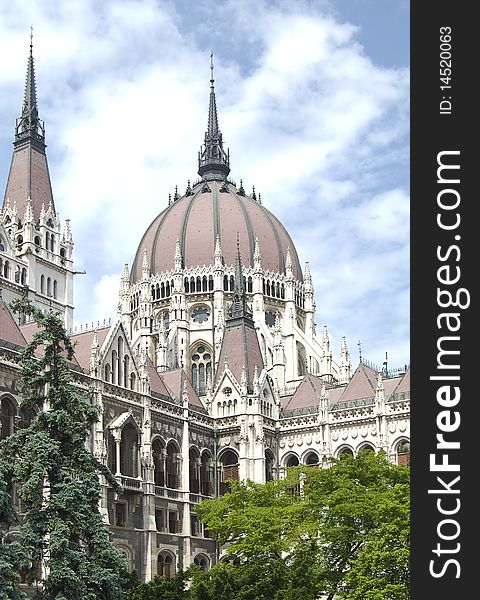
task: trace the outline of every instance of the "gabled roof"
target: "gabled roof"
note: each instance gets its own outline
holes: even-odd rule
[[[339,399],[342,402],[374,397],[378,374],[371,368],[361,363],[357,368],[349,383],[348,383]]]
[[[203,405],[188,378],[183,368],[162,372],[160,376],[169,391],[169,395],[173,396],[178,403],[181,403],[182,399],[184,383],[186,379],[187,385],[187,391],[189,404],[203,408]]]
[[[88,372],[90,368],[91,349],[94,336],[96,331],[99,347],[101,348],[107,336],[110,327],[108,326],[95,330],[73,334],[70,335],[75,351],[75,356],[82,369]]]
[[[21,331],[16,321],[14,316],[3,300],[0,299],[0,340],[17,346],[24,347],[27,345],[27,341]]]
[[[158,373],[153,363],[149,357],[147,357],[147,372],[149,376],[150,386],[151,392],[166,396],[171,396],[171,395],[164,382]]]
[[[411,388],[410,373],[410,367],[409,367],[398,384],[399,385],[395,388],[394,393],[401,393],[410,392]]]
[[[322,379],[311,374],[307,374],[299,385],[294,394],[290,397],[289,402],[285,404],[284,408],[290,410],[315,406],[318,406],[321,397],[322,389]]]

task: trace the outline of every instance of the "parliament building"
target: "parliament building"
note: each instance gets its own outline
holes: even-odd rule
[[[147,581],[157,574],[168,576],[194,562],[207,570],[222,554],[195,513],[202,500],[228,492],[229,480],[248,479],[259,483],[282,477],[287,467],[303,464],[326,467],[330,458],[365,449],[384,450],[391,462],[408,464],[410,449],[410,369],[389,370],[378,368],[362,359],[354,368],[345,338],[339,339],[340,355],[334,357],[327,325],[317,328],[314,285],[308,262],[301,262],[289,233],[254,191],[250,194],[230,177],[230,156],[219,128],[212,66],[206,134],[198,156],[198,178],[188,182],[183,194],[176,190],[161,213],[147,226],[134,257],[128,257],[119,285],[118,313],[109,323],[71,333],[77,354],[71,366],[72,378],[80,390],[92,390],[101,415],[89,438],[90,450],[120,479],[124,493],[116,494],[103,480],[101,508],[115,544],[142,578]],[[74,224],[58,218],[47,161],[44,122],[39,118],[33,56],[30,48],[23,108],[15,123],[13,149],[0,218],[0,436],[4,437],[28,423],[30,417],[21,407],[18,360],[21,350],[32,338],[36,324],[20,321],[7,307],[12,298],[28,297],[38,308],[61,312],[69,330],[73,326],[75,257],[73,236]]]

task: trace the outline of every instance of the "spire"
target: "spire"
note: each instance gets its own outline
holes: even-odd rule
[[[39,119],[36,87],[33,52],[33,37],[31,33],[30,48],[28,59],[23,104],[20,117],[16,119],[13,146],[14,147],[4,198],[9,198],[12,203],[16,202],[19,215],[24,215],[27,207],[27,198],[31,199],[34,223],[38,223],[40,216],[42,204],[46,206],[52,205],[52,214],[56,214],[46,155],[45,132],[44,122]]]
[[[198,173],[203,179],[225,180],[230,171],[229,162],[229,152],[224,152],[223,145],[222,135],[219,128],[214,83],[214,75],[213,54],[211,54],[210,68],[211,72],[210,83],[210,93],[208,119],[207,129],[204,140],[204,145],[201,149],[199,155],[199,168]]]
[[[43,148],[45,147],[45,134],[44,123],[38,118],[38,111],[35,76],[33,53],[33,30],[31,27],[30,42],[30,52],[27,64],[27,70],[24,99],[21,116],[16,122],[15,133],[15,142],[20,142],[28,139],[37,143]]]
[[[246,298],[244,282],[242,271],[241,259],[239,245],[238,234],[237,236],[237,251],[235,273],[235,279],[232,303],[229,308],[228,313],[230,318],[247,317],[251,318],[252,314],[246,303]]]

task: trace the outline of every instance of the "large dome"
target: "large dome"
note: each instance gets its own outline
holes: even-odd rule
[[[199,182],[183,196],[174,201],[154,219],[144,235],[137,250],[131,271],[131,283],[141,280],[144,251],[146,248],[151,274],[173,270],[176,241],[179,240],[184,268],[214,265],[215,242],[218,234],[220,240],[222,256],[225,266],[235,265],[238,235],[243,267],[252,267],[254,263],[254,255],[255,239],[258,237],[262,268],[266,271],[284,273],[286,250],[290,249],[293,272],[297,280],[303,281],[302,272],[294,245],[287,231],[275,216],[255,199],[245,194],[241,186],[239,190],[232,183],[216,180]]]

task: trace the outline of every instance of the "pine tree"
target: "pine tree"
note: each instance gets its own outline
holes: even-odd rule
[[[18,487],[23,510],[17,541],[29,563],[28,577],[30,581],[41,578],[41,584],[37,597],[43,600],[116,600],[122,598],[122,572],[125,566],[122,556],[113,546],[99,510],[100,490],[99,474],[104,475],[109,483],[119,491],[120,487],[111,473],[85,446],[92,426],[98,420],[98,410],[86,393],[73,384],[69,363],[74,355],[74,348],[61,319],[52,311],[44,313],[32,306],[27,300],[11,302],[12,311],[32,316],[39,327],[32,340],[23,351],[20,360],[23,394],[22,407],[35,413],[29,427],[16,432],[4,440],[0,446],[0,462],[6,469],[6,474]]]

